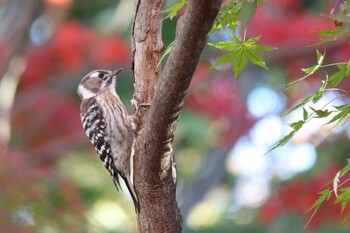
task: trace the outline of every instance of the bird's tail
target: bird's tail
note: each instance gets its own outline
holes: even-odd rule
[[[122,175],[121,176],[125,183],[130,194],[133,201],[136,213],[140,212],[139,211],[139,205],[137,196],[135,191],[134,188],[133,184],[131,182],[130,178],[126,177]]]

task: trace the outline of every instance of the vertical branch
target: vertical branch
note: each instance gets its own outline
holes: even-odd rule
[[[136,0],[136,7],[133,25],[132,26],[132,48],[133,58],[132,69],[134,76],[134,92],[133,103],[137,109],[140,103],[151,103],[155,90],[156,85],[158,80],[159,70],[158,64],[160,59],[161,52],[163,49],[163,43],[161,38],[162,16],[162,8],[164,4],[162,0]],[[134,182],[135,190],[137,194],[140,207],[140,211],[137,215],[137,217],[139,232],[170,232],[164,230],[164,224],[159,224],[162,222],[153,222],[142,216],[146,207],[151,206],[150,211],[154,208],[158,208],[153,204],[149,204],[147,201],[147,195],[142,194],[149,193],[144,187],[140,187],[137,185],[143,178],[143,172],[140,171],[144,165],[142,162],[142,158],[145,154],[140,153],[139,147],[135,146],[134,161]],[[145,119],[145,111],[139,111],[138,118],[138,124],[135,143],[137,145],[142,143],[139,134],[143,130]],[[154,210],[153,214],[164,217],[166,215],[161,215],[160,211]],[[159,218],[153,217],[154,221]]]
[[[161,11],[163,3],[161,0],[137,0],[135,19],[133,26],[133,67],[135,82],[135,90],[134,99],[139,103],[150,103],[150,108],[145,116],[143,111],[139,116],[139,125],[135,145],[134,168],[134,184],[141,210],[137,214],[139,231],[156,233],[181,232],[182,218],[176,200],[176,173],[172,149],[172,144],[178,117],[190,82],[199,58],[222,2],[222,0],[189,0],[185,13],[178,22],[176,36],[173,49],[164,68],[163,72],[159,75],[158,63],[163,46],[161,39]]]
[[[184,100],[185,95],[203,48],[206,43],[208,34],[211,29],[222,2],[222,0],[203,0],[199,1],[193,0],[188,0],[188,4],[185,13],[178,22],[173,49],[165,65],[160,77],[156,92],[150,107],[143,134],[142,154],[150,155],[143,160],[150,165],[142,167],[144,176],[144,181],[149,184],[156,185],[167,179],[167,174],[172,173],[168,170],[171,168],[170,162],[172,161],[171,144],[176,126],[176,122]]]
[[[134,100],[136,101],[136,105],[140,103],[150,103],[153,97],[159,73],[159,69],[158,64],[163,47],[163,43],[161,38],[162,14],[163,0],[136,0],[136,7],[135,16],[132,28],[132,43],[133,61],[132,68],[134,75],[134,86],[135,90],[134,95]],[[144,115],[141,112],[139,122],[139,129],[141,129],[144,121],[143,119]]]

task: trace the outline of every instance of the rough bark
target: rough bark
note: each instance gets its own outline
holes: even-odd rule
[[[134,183],[140,206],[140,210],[137,214],[139,232],[165,233],[170,232],[181,232],[182,218],[176,200],[176,172],[172,149],[172,143],[178,117],[190,82],[199,58],[221,4],[223,0],[189,0],[184,15],[179,19],[173,48],[161,74],[159,71],[158,64],[163,45],[160,37],[161,33],[161,9],[163,2],[159,0],[137,0],[136,11],[133,29],[133,67],[135,82],[135,92],[134,97],[138,103],[150,103],[150,108],[139,115],[139,129],[135,145],[134,168]]]
[[[132,30],[133,60],[132,68],[134,75],[134,89],[135,87],[134,98],[136,104],[141,103],[150,103],[153,97],[157,81],[158,80],[159,68],[158,64],[163,47],[163,43],[161,38],[162,16],[162,12],[163,0],[136,0],[136,11]],[[144,120],[143,121],[144,115],[142,111],[141,112],[139,122],[139,129],[142,128]]]

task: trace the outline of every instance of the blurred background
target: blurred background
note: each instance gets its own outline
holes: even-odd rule
[[[322,233],[348,232],[349,224],[341,222],[340,213],[341,206],[333,203],[332,199],[319,208],[307,228],[302,231],[313,212],[306,213],[318,197],[317,193],[346,163],[350,150],[349,144],[350,128],[348,122],[338,126],[324,125],[329,119],[312,120],[285,146],[266,154],[270,147],[290,131],[287,123],[302,119],[302,112],[297,111],[284,117],[283,112],[320,87],[324,73],[316,74],[301,84],[286,90],[286,84],[303,76],[300,69],[316,64],[315,47],[306,47],[317,42],[320,38],[311,32],[334,28],[334,22],[320,14],[329,14],[332,1],[304,0],[271,0],[265,4],[261,4],[248,27],[248,37],[262,35],[261,44],[279,48],[265,55],[269,71],[251,65],[245,69],[237,80],[233,78],[231,65],[224,65],[215,70],[209,68],[222,53],[214,48],[206,47],[194,75],[177,130],[174,146],[178,172],[178,202],[184,218],[183,232],[192,233],[202,232],[279,233],[313,232]],[[133,17],[134,1],[126,0],[0,0],[0,229],[1,233],[43,232],[48,233],[73,232],[136,232],[136,220],[131,200],[127,192],[117,192],[108,173],[104,169],[82,129],[79,117],[80,100],[76,93],[77,84],[85,74],[97,68],[109,69],[124,68],[117,85],[117,90],[129,110],[133,111],[130,102],[133,90],[133,82],[130,70],[131,60],[130,30]],[[326,52],[327,63],[349,60],[350,49],[348,38],[343,38],[316,48]],[[165,18],[163,29],[163,39],[166,46],[174,39],[176,23]],[[214,42],[229,38],[229,32],[221,31],[210,36],[209,41]],[[320,107],[336,97],[336,93],[328,92],[321,101]],[[349,103],[346,98],[338,98],[334,104]],[[350,85],[344,82],[342,88],[349,91]],[[176,1],[167,1],[168,7]]]

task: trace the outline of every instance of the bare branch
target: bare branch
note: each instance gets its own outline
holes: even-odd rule
[[[135,17],[132,29],[133,60],[132,69],[134,73],[134,88],[135,86],[134,99],[137,103],[151,103],[158,78],[159,69],[158,64],[163,47],[163,43],[161,38],[162,16],[162,12],[163,0],[137,0]],[[143,119],[143,115],[141,115],[139,121],[140,125],[139,128],[142,128]]]
[[[160,39],[161,13],[160,8],[163,1],[137,0],[135,20],[133,27],[133,43],[135,87],[135,100],[140,103],[150,103],[151,106],[146,117],[139,115],[139,134],[136,139],[134,165],[134,183],[140,206],[138,217],[139,232],[181,232],[182,219],[176,201],[176,172],[173,160],[172,143],[178,117],[183,104],[184,98],[201,53],[223,0],[189,0],[185,13],[178,22],[177,31],[173,49],[165,65],[163,72],[159,75],[158,62],[163,45]],[[159,82],[157,83],[158,74]]]
[[[177,119],[183,103],[185,95],[204,45],[206,44],[207,36],[212,26],[222,1],[220,0],[204,0],[198,1],[194,0],[190,0],[185,13],[180,19],[178,23],[176,36],[173,49],[161,74],[156,93],[152,102],[143,135],[145,136],[144,140],[143,154],[150,155],[143,161],[150,165],[143,167],[144,178],[147,183],[156,185],[162,182],[169,170],[172,153],[171,146],[172,141]]]

